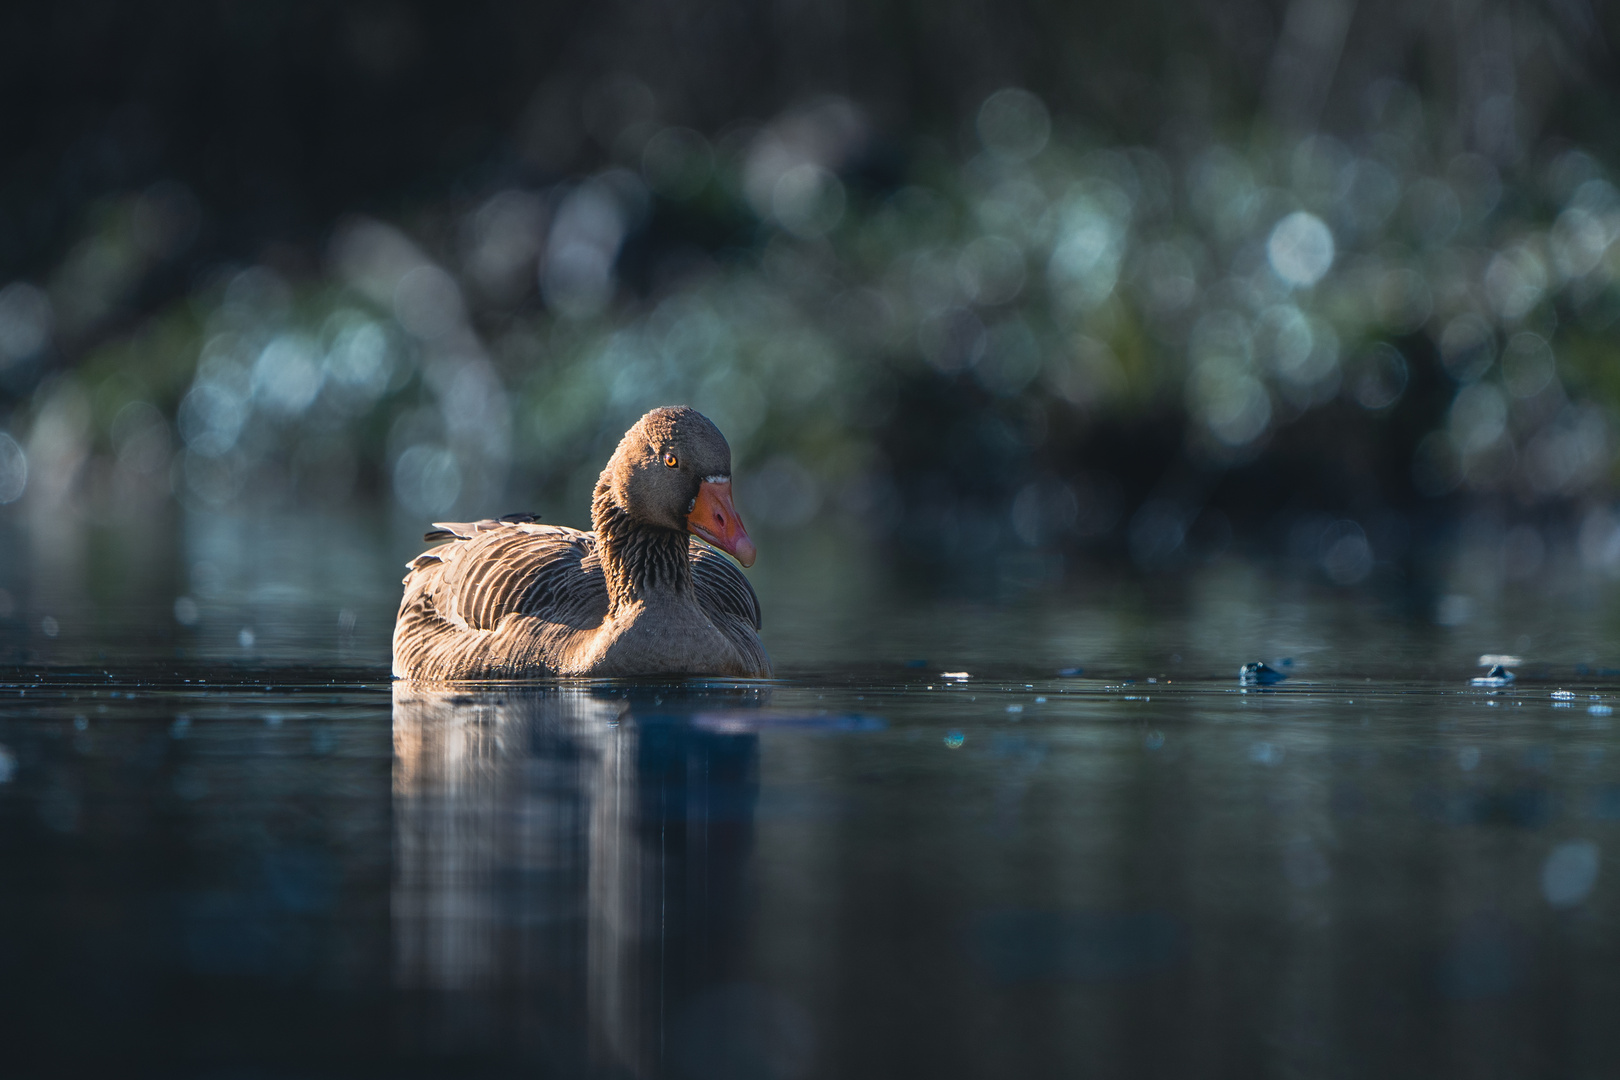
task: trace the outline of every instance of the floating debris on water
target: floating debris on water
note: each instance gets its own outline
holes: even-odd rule
[[[1509,685],[1515,681],[1515,674],[1503,666],[1499,664],[1490,667],[1486,675],[1472,678],[1471,685],[1482,687],[1499,687]]]
[[[943,742],[946,748],[951,749],[957,749],[961,747],[965,740],[965,736],[959,731],[951,731],[944,737]]]
[[[1057,672],[1058,677],[1065,678],[1074,678],[1081,677],[1086,673],[1082,667],[1075,666],[1061,669]]]
[[[1240,683],[1244,685],[1273,685],[1285,680],[1288,676],[1273,668],[1264,661],[1258,660],[1241,665],[1239,675]]]

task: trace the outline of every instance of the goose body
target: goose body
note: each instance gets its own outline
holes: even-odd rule
[[[399,678],[437,680],[676,674],[768,677],[772,666],[758,635],[761,623],[758,601],[744,574],[715,547],[723,548],[750,566],[755,551],[730,502],[730,449],[710,421],[691,409],[656,409],[629,430],[596,485],[592,532],[536,523],[528,514],[471,523],[440,523],[426,539],[450,541],[411,561],[393,639],[393,674]]]

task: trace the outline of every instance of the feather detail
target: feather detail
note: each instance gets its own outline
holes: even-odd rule
[[[572,642],[603,627],[611,605],[596,535],[566,528],[524,523],[493,522],[487,529],[454,524],[442,526],[456,540],[413,559],[395,631],[395,675],[419,679],[511,678],[556,675]],[[762,621],[757,597],[747,578],[727,557],[693,537],[687,544],[686,579],[699,609],[741,657],[748,673],[769,674],[771,661],[756,636]]]
[[[756,594],[747,578],[728,557],[694,537],[690,544],[690,565],[695,594],[700,606],[714,620],[739,620],[755,631],[762,629],[761,612]]]
[[[748,580],[726,557],[691,537],[681,510],[702,478],[730,475],[730,449],[713,424],[690,408],[653,409],[627,433],[599,479],[592,502],[593,533],[540,524],[528,513],[470,522],[436,522],[424,540],[440,545],[411,562],[394,634],[394,673],[401,678],[434,680],[663,674],[702,674],[759,677],[771,674],[771,662],[758,636],[761,608]]]

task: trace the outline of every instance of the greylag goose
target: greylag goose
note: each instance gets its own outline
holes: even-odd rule
[[[393,673],[398,678],[438,680],[675,674],[769,677],[772,664],[757,634],[761,624],[758,600],[745,576],[716,547],[751,567],[756,551],[732,504],[730,448],[715,424],[691,408],[669,407],[648,412],[626,433],[596,483],[592,507],[592,532],[535,523],[528,514],[468,524],[440,523],[424,539],[449,541],[411,561],[393,638]]]

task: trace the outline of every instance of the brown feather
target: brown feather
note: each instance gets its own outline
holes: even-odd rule
[[[593,503],[593,533],[534,523],[534,515],[520,514],[468,523],[437,522],[424,539],[448,542],[411,562],[394,635],[394,674],[405,679],[455,679],[698,673],[756,677],[771,675],[771,662],[758,636],[761,620],[757,597],[741,571],[720,553],[687,536],[682,525],[699,478],[730,474],[730,450],[711,422],[689,409],[656,409],[628,432],[600,478]],[[667,464],[666,455],[686,464],[683,470]]]

